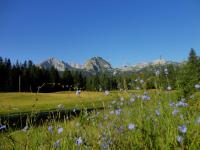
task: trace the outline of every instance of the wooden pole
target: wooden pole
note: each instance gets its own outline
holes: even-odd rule
[[[19,92],[21,92],[21,76],[19,74]]]

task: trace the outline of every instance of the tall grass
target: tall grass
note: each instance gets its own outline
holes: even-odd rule
[[[89,113],[86,111],[82,111],[80,115],[71,120],[66,116],[63,122],[58,122],[54,119],[51,118],[42,125],[43,126],[36,127],[27,122],[27,126],[21,130],[15,131],[10,131],[0,134],[0,149],[14,149],[21,150],[32,149],[36,150],[51,149],[59,149],[63,150],[70,149],[120,149],[160,149],[164,150],[171,149],[200,149],[200,112],[199,93],[195,94],[188,99],[178,100],[176,93],[176,91],[162,90],[158,87],[156,90],[148,91],[144,88],[138,92],[134,91],[129,92],[123,91],[114,92],[119,96],[113,98],[113,100],[108,103],[104,103],[100,104],[105,108],[101,110],[96,109]],[[142,84],[141,87],[145,87]]]
[[[65,119],[64,122],[56,122],[53,118],[39,127],[35,127],[30,124],[27,124],[27,129],[5,133],[1,133],[0,141],[0,145],[2,149],[64,149],[140,149],[174,149],[178,148],[185,149],[200,149],[200,124],[198,121],[200,115],[198,111],[198,105],[192,105],[189,103],[198,103],[198,101],[193,98],[188,100],[187,107],[175,105],[179,103],[176,99],[176,95],[172,95],[169,100],[169,92],[164,92],[157,97],[152,91],[148,96],[150,96],[150,100],[142,99],[144,95],[138,94],[126,94],[130,96],[125,99],[121,97],[115,99],[105,106],[105,109],[101,111],[95,110],[91,113],[83,111],[81,115],[71,120]],[[187,129],[186,133],[182,133],[178,127],[183,125],[185,125]],[[134,129],[129,129],[130,124],[134,125]],[[63,132],[58,133],[59,128],[63,128]],[[173,114],[174,110],[178,110],[177,114]],[[177,138],[181,136],[181,140]]]

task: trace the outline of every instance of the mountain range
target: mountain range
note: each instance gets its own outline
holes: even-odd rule
[[[134,65],[125,65],[121,67],[117,68],[113,68],[110,63],[101,57],[98,56],[94,57],[93,57],[85,62],[83,65],[75,63],[68,63],[58,59],[54,57],[51,57],[39,64],[39,66],[46,69],[50,69],[52,66],[60,72],[62,72],[66,69],[71,70],[76,70],[90,72],[96,73],[101,72],[113,72],[114,74],[122,72],[134,72],[139,71],[145,68],[157,66],[162,65],[162,66],[165,65],[172,64],[176,65],[181,64],[176,62],[171,61],[167,61],[163,59],[153,60],[155,61],[149,62],[141,63]]]

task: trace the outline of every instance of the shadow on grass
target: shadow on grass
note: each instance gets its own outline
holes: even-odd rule
[[[83,112],[91,113],[97,110],[101,110],[105,108],[103,107],[99,107],[95,108],[79,109],[54,109],[46,111],[36,112],[26,112],[13,114],[7,115],[0,115],[0,124],[6,125],[7,126],[5,130],[3,130],[3,132],[7,132],[11,130],[12,131],[22,129],[27,125],[30,126],[39,126],[44,124],[45,123],[55,121],[59,121],[70,120],[80,116]]]

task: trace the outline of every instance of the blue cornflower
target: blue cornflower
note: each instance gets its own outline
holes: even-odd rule
[[[172,107],[176,104],[174,102],[170,102],[169,106]]]
[[[178,112],[179,114],[179,110],[175,109],[172,113],[172,115],[174,115],[175,116]]]
[[[135,125],[132,123],[131,122],[128,126],[129,131],[130,130],[134,130],[135,129]]]
[[[200,89],[200,85],[198,84],[196,84],[195,87],[196,89]]]
[[[180,143],[182,143],[183,139],[183,137],[179,135],[177,137],[177,141]]]
[[[0,125],[0,130],[5,129],[6,129],[6,125]]]
[[[143,101],[147,101],[150,100],[150,96],[146,95],[142,95],[142,99]]]
[[[188,105],[188,104],[182,101],[179,101],[176,105],[176,107],[187,107]]]
[[[54,144],[55,149],[56,148],[60,147],[60,140],[57,140]]]
[[[187,128],[186,125],[181,125],[183,126],[178,126],[179,131],[183,133],[186,133],[187,132]]]
[[[53,133],[53,127],[52,126],[48,126],[48,131],[51,133]]]
[[[61,127],[59,127],[58,130],[58,134],[61,134],[63,132],[63,128]]]
[[[77,96],[80,96],[81,92],[81,90],[77,90],[76,93]]]
[[[111,111],[110,112],[111,115],[115,113],[113,110]]]
[[[77,140],[76,138],[76,143],[77,145],[81,145],[83,141],[81,137],[80,136]]]
[[[116,115],[120,115],[122,110],[120,109],[116,109],[115,112]]]
[[[155,112],[157,116],[160,116],[160,114],[159,110],[156,110]]]
[[[102,149],[105,150],[106,150],[107,146],[107,144],[105,143],[102,144]]]

